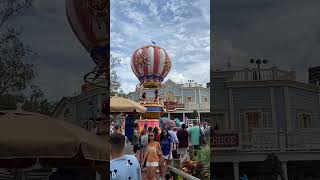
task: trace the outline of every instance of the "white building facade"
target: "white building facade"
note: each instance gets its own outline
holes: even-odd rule
[[[286,180],[319,179],[320,175],[318,171],[320,163],[320,90],[319,86],[304,83],[296,81],[295,72],[289,71],[282,71],[274,67],[269,69],[262,69],[260,72],[255,69],[247,69],[235,71],[215,71],[211,73],[212,91],[211,101],[212,121],[216,128],[215,133],[211,141],[213,148],[213,168],[216,169],[216,174],[218,179],[231,179],[238,180],[241,173],[246,173],[250,179],[254,179],[260,163],[265,160],[268,154],[273,153],[277,155],[280,160],[284,174]],[[262,77],[257,79],[257,73]]]
[[[176,107],[174,111],[170,111],[165,115],[171,118],[178,118],[181,120],[185,119],[186,117],[190,119],[190,115],[195,111],[199,112],[198,113],[198,117],[203,118],[210,112],[210,89],[207,84],[206,88],[201,84],[199,84],[193,81],[189,81],[189,83],[181,84],[176,83],[169,79],[164,83],[164,87],[159,89],[160,98],[165,102],[176,102]],[[136,88],[135,92],[130,92],[128,96],[131,100],[138,101],[140,100],[143,92],[147,92],[147,98],[153,99],[154,95],[154,90],[145,90],[141,88]]]

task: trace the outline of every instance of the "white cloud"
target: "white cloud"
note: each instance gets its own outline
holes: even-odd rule
[[[190,79],[192,79],[200,83],[207,83],[210,77],[209,73],[210,53],[210,30],[209,28],[210,20],[203,17],[207,11],[209,16],[209,0],[202,0],[198,3],[191,3],[194,1],[182,0],[170,0],[165,2],[157,1],[142,0],[135,2],[131,1],[127,3],[120,1],[112,1],[111,6],[111,13],[116,20],[112,21],[111,53],[123,60],[121,66],[117,68],[123,85],[122,86],[125,91],[133,91],[132,87],[139,83],[137,79],[131,71],[130,62],[131,55],[136,49],[149,44],[151,40],[155,41],[158,45],[165,48],[172,60],[173,67],[167,78],[171,79],[178,82],[182,81],[185,82]],[[124,17],[122,12],[128,12]]]

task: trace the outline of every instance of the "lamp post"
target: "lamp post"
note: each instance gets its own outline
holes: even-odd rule
[[[250,59],[250,63],[253,64],[255,64],[256,63],[258,68],[259,76],[259,80],[261,80],[261,76],[260,65],[262,64],[266,64],[269,62],[267,61],[269,60],[265,59],[261,61],[260,59]]]

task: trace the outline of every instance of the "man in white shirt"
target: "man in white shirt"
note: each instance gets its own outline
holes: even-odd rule
[[[179,142],[178,137],[177,139],[177,135],[175,131],[173,131],[173,126],[170,126],[168,132],[170,134],[173,144],[173,149],[172,154],[173,152],[173,158],[178,158],[177,153],[177,149]]]

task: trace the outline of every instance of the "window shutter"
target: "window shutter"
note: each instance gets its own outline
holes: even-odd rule
[[[262,112],[262,128],[272,128],[273,124],[272,123],[272,119],[269,112]]]
[[[311,128],[312,126],[312,118],[311,114],[307,114],[306,116],[307,122],[307,128]]]
[[[304,128],[303,125],[303,114],[302,113],[298,113],[298,124],[299,128]]]
[[[246,122],[245,113],[244,112],[240,112],[240,123],[242,131],[247,131],[247,127],[246,123],[248,122]]]

